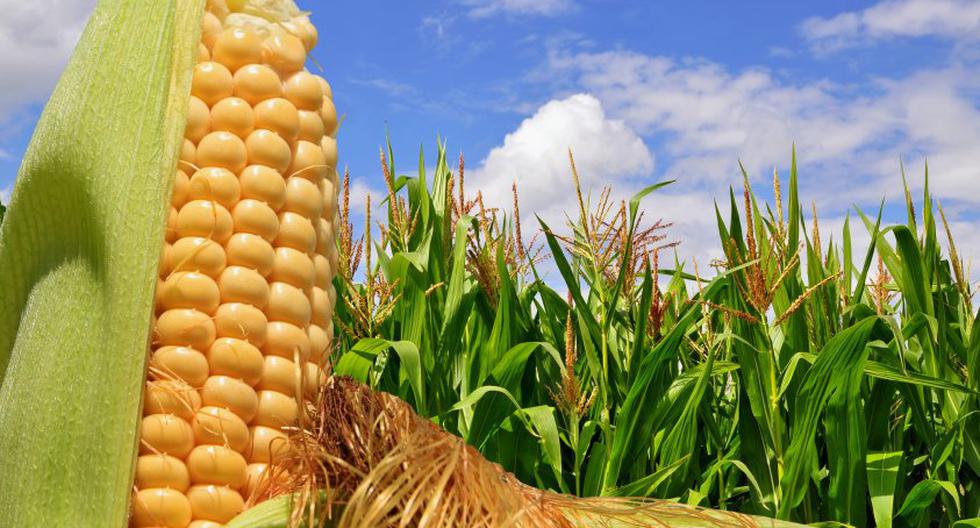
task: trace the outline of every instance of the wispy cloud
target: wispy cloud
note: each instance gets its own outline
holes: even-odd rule
[[[459,0],[459,3],[469,9],[468,14],[474,18],[484,18],[497,15],[521,15],[556,16],[568,13],[576,9],[578,4],[573,0]]]
[[[10,199],[12,192],[14,186],[11,185],[4,188],[0,189],[0,204],[5,204],[3,205],[9,204]]]
[[[829,18],[813,17],[805,20],[801,26],[801,32],[815,51],[824,53],[888,38],[903,37],[920,37],[931,36],[954,40],[976,40],[980,34],[980,2],[973,0],[886,0],[860,11],[845,12]]]

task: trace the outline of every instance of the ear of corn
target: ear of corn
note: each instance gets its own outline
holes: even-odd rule
[[[127,517],[156,272],[168,196],[183,129],[204,0],[179,0],[172,2],[132,2],[128,0],[102,0],[90,20],[74,54],[43,113],[20,170],[10,212],[0,229],[0,469],[0,526],[123,526]]]
[[[298,424],[304,400],[316,390],[330,341],[335,293],[331,284],[336,264],[336,116],[327,82],[303,69],[307,53],[316,41],[316,30],[290,0],[203,0],[144,3],[102,0],[44,114],[19,176],[13,202],[21,204],[0,233],[0,396],[0,526],[121,526],[214,527],[239,514],[287,446],[282,428]]]
[[[289,446],[283,428],[297,425],[304,402],[319,384],[330,341],[335,293],[332,282],[337,256],[333,230],[337,189],[335,136],[337,121],[327,82],[302,68],[317,36],[306,18],[289,2],[228,5],[214,1],[208,3],[191,89],[185,140],[189,146],[177,170],[170,219],[160,268],[149,375],[143,412],[132,526],[203,527],[229,522],[268,484],[271,469]]]

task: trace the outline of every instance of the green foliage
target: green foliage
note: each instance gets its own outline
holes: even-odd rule
[[[942,214],[926,189],[920,205],[907,196],[908,224],[881,227],[881,210],[874,219],[857,212],[873,242],[857,254],[848,218],[840,237],[823,243],[815,215],[807,219],[798,194],[795,155],[789,180],[789,202],[782,204],[779,178],[775,178],[775,204],[759,204],[747,183],[740,201],[731,191],[727,208],[716,206],[720,246],[726,254],[709,278],[696,259],[682,265],[659,224],[646,222],[638,202],[661,183],[618,205],[606,193],[583,197],[572,165],[580,210],[561,235],[541,221],[543,243],[523,241],[515,191],[514,211],[491,210],[463,191],[462,169],[451,171],[441,144],[434,172],[428,174],[421,155],[417,177],[395,177],[390,145],[383,159],[388,192],[380,238],[353,239],[348,206],[344,206],[336,321],[340,334],[334,369],[403,398],[445,429],[459,435],[528,484],[584,496],[645,495],[796,521],[864,526],[967,526],[980,514],[980,337],[969,283]],[[561,287],[541,280],[543,262],[557,271]],[[949,256],[943,255],[936,212],[946,233]]]

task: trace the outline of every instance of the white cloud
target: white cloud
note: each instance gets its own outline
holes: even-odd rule
[[[12,184],[4,188],[0,189],[0,204],[7,205],[9,203],[13,188]]]
[[[0,71],[6,72],[0,78],[0,121],[4,121],[22,105],[42,102],[49,96],[74,47],[87,19],[95,4],[95,0],[38,0],[27,2],[8,0],[0,0],[0,63]]]
[[[597,191],[610,184],[619,192],[628,191],[636,185],[634,177],[649,177],[654,165],[653,157],[643,141],[623,121],[608,119],[600,101],[591,95],[578,94],[562,99],[549,101],[521,123],[516,130],[505,137],[502,145],[493,149],[477,169],[467,172],[467,189],[480,189],[486,202],[510,212],[512,200],[511,187],[516,179],[518,185],[524,222],[537,227],[533,214],[538,213],[554,228],[564,220],[563,211],[573,212],[577,207],[568,155],[569,148],[573,151],[584,191]]]
[[[924,156],[928,155],[933,193],[947,205],[947,212],[962,211],[956,221],[980,227],[970,216],[980,201],[980,98],[980,82],[966,67],[950,66],[895,79],[871,79],[854,87],[823,81],[799,84],[758,67],[735,71],[705,60],[677,60],[624,51],[574,52],[553,48],[545,71],[557,87],[581,94],[555,97],[517,127],[467,178],[467,190],[482,189],[489,202],[510,211],[510,186],[517,177],[525,223],[539,213],[553,228],[563,224],[563,213],[576,211],[566,148],[572,146],[587,191],[611,185],[618,200],[659,179],[679,179],[677,183],[643,201],[648,217],[674,222],[671,238],[682,241],[681,256],[697,256],[702,264],[719,255],[713,208],[716,197],[727,215],[726,186],[742,186],[737,161],[742,159],[758,187],[769,186],[773,165],[787,166],[792,141],[798,146],[802,199],[815,201],[828,226],[839,238],[843,215],[854,203],[870,211],[883,195],[895,203],[901,200],[899,161],[904,158],[912,186],[921,187]],[[976,244],[964,239],[961,250],[965,254],[980,254],[980,238]],[[857,243],[865,237],[860,222],[851,222]],[[652,171],[654,155],[647,142],[656,154],[658,171]]]
[[[527,15],[554,16],[566,13],[575,9],[577,4],[572,0],[459,0],[462,5],[469,7],[469,16],[476,18],[482,18],[500,14],[513,15]]]
[[[886,0],[861,11],[847,12],[828,18],[814,17],[805,20],[801,26],[802,33],[816,52],[830,52],[862,43],[886,38],[935,36],[950,39],[976,39],[980,30],[980,3],[975,0]]]
[[[904,156],[910,168],[920,169],[923,154],[928,154],[935,182],[934,191],[940,196],[980,204],[980,110],[975,102],[980,93],[980,84],[968,68],[953,67],[921,72],[902,79],[877,79],[858,89],[826,82],[801,84],[788,82],[763,69],[754,68],[733,72],[715,63],[695,60],[679,61],[624,51],[597,53],[569,53],[552,52],[549,70],[596,96],[614,119],[620,119],[643,136],[655,138],[665,176],[679,179],[686,188],[723,189],[725,184],[737,184],[740,178],[735,160],[742,159],[753,176],[767,181],[773,164],[786,165],[791,141],[797,144],[803,170],[801,184],[810,188],[820,204],[841,208],[856,202],[876,201],[883,193],[895,190],[899,159]]]

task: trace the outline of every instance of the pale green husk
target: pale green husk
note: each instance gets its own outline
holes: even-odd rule
[[[127,523],[155,283],[168,203],[183,131],[204,0],[143,1],[101,0],[41,117],[18,174],[10,210],[0,232],[0,482],[0,527],[122,527]]]

